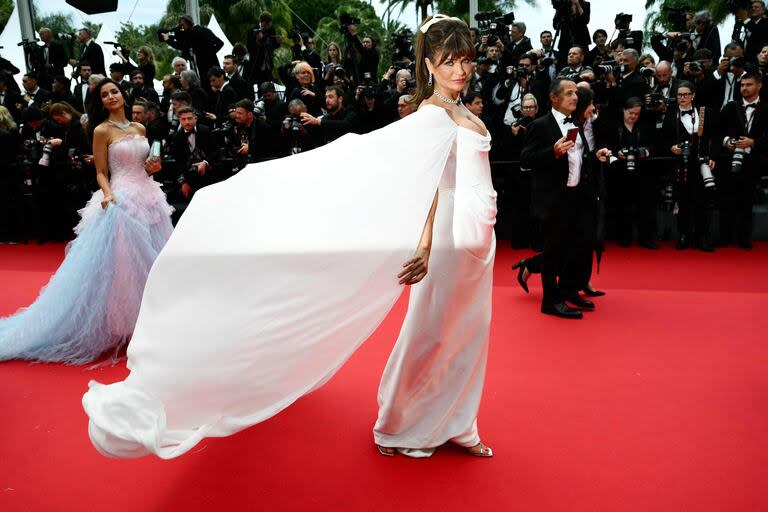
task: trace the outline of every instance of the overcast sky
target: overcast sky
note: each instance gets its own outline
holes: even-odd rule
[[[131,21],[137,25],[147,25],[157,22],[165,10],[165,3],[161,0],[120,0],[117,13],[112,13],[89,16],[66,4],[64,0],[42,0],[37,3],[42,15],[56,12],[71,13],[76,25],[86,19],[99,23],[103,22],[107,17],[116,18],[122,21]],[[589,26],[591,32],[598,28],[604,28],[610,33],[614,25],[613,20],[619,9],[634,16],[632,28],[642,29],[645,15],[644,0],[591,0],[592,17]],[[542,30],[551,29],[551,25],[553,12],[550,1],[539,0],[534,7],[523,4],[515,11],[516,19],[526,22],[528,29],[527,34],[533,41],[535,47],[538,43],[538,35]],[[401,21],[415,29],[416,25],[415,10],[410,6],[401,16]],[[729,40],[733,25],[732,17],[719,28],[723,45]],[[374,0],[374,6],[379,14],[383,16],[383,3]]]

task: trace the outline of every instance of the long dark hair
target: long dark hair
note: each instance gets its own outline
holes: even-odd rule
[[[105,121],[109,118],[109,111],[103,105],[101,97],[101,90],[104,85],[109,84],[114,84],[120,91],[124,101],[124,108],[127,119],[130,119],[130,112],[126,95],[118,83],[110,78],[103,78],[96,86],[91,94],[90,94],[86,103],[86,111],[88,115],[88,137],[93,141],[93,133],[96,127]]]
[[[455,19],[443,19],[430,27],[425,34],[420,29],[417,34],[415,46],[416,86],[411,103],[418,107],[421,102],[432,95],[434,90],[433,85],[428,85],[429,72],[424,59],[429,58],[433,65],[438,66],[450,57],[455,60],[461,57],[467,56],[473,59],[475,51],[472,42],[469,27],[463,21]],[[431,16],[424,20],[424,24],[431,20]],[[440,61],[434,60],[439,55]]]
[[[589,106],[593,103],[594,97],[594,92],[590,89],[582,87],[577,87],[577,105],[573,115],[574,118],[581,120],[585,112]]]

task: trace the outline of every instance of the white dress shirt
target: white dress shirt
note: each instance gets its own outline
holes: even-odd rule
[[[575,144],[567,153],[569,168],[569,173],[567,183],[567,187],[576,187],[579,183],[580,179],[584,146],[582,138],[578,134]],[[555,119],[564,137],[570,129],[576,128],[576,125],[571,122],[565,123],[563,121],[567,116],[556,110],[552,109],[551,113]]]

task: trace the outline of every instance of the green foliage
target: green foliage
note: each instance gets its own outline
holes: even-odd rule
[[[14,4],[13,0],[0,0],[0,32],[3,30],[9,19],[12,13],[14,8]]]
[[[286,0],[287,4],[294,11],[291,14],[293,21],[293,25],[302,29],[312,32],[316,30],[321,19],[336,9],[339,3],[339,0]]]
[[[435,0],[435,6],[436,12],[461,18],[466,22],[469,22],[469,0]],[[514,0],[478,0],[478,9],[480,12],[498,10],[504,13],[514,11],[517,2]],[[535,0],[525,0],[526,4],[535,5]],[[476,23],[467,23],[471,26],[475,26]]]

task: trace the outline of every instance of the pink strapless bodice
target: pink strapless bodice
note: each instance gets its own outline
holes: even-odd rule
[[[149,144],[145,137],[138,135],[130,135],[110,143],[108,150],[108,160],[110,176],[110,186],[120,208],[124,209],[132,216],[144,224],[156,224],[172,213],[173,209],[168,203],[159,183],[145,172],[144,163],[149,153]],[[87,222],[102,211],[100,203],[103,198],[102,190],[97,190],[86,206],[79,212],[82,218],[75,230],[77,234]]]

